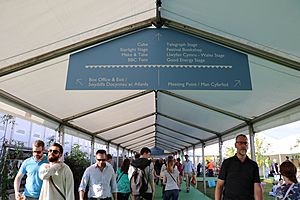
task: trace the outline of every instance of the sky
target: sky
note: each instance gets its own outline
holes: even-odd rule
[[[296,140],[299,139],[300,141],[300,119],[299,121],[288,124],[257,133],[255,135],[264,140],[265,144],[270,144],[270,146],[266,154],[269,155],[281,154],[296,153],[300,153],[300,146],[291,150],[291,146],[292,147],[296,145]],[[219,150],[218,149],[218,144],[214,144],[209,146],[205,148],[205,154],[208,155],[218,155]],[[234,140],[228,140],[223,143],[223,149],[226,149],[226,147],[231,148],[229,147],[234,147]],[[202,150],[197,148],[195,154],[198,155],[202,155]]]

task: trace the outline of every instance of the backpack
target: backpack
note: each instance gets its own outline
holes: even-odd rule
[[[134,171],[131,178],[130,179],[130,183],[131,191],[132,195],[135,195],[140,196],[144,194],[145,194],[148,189],[148,178],[146,178],[146,175],[144,169],[141,169],[137,167],[134,167]],[[149,173],[150,171],[150,165],[149,167]]]

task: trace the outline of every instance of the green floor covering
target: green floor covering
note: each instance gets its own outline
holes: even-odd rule
[[[210,198],[206,196],[198,190],[192,187],[191,186],[190,191],[188,194],[186,191],[185,182],[183,182],[181,187],[181,191],[179,195],[179,199],[182,200],[210,200]],[[156,185],[156,189],[155,198],[153,199],[158,200],[162,200],[162,187],[160,185]]]

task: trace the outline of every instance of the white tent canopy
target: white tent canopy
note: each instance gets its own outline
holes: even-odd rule
[[[216,1],[164,1],[158,10],[154,1],[143,0],[137,1],[130,0],[105,2],[99,1],[74,1],[61,3],[46,1],[31,1],[24,2],[4,1],[0,2],[0,44],[0,85],[1,101],[36,114],[51,121],[59,126],[71,127],[85,134],[136,152],[143,145],[160,147],[170,152],[174,152],[195,146],[199,147],[232,138],[238,133],[253,128],[253,133],[295,121],[300,120],[300,26],[297,26],[300,15],[300,2],[296,1],[283,2],[278,0],[270,2],[258,1],[245,2],[233,0],[224,2]],[[248,54],[252,86],[252,90],[247,91],[195,90],[153,91],[116,90],[104,91],[66,91],[65,87],[69,55],[84,48],[130,34],[134,31],[152,26],[153,24],[179,30]]]

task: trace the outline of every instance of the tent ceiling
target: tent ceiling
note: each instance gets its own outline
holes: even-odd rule
[[[0,51],[0,76],[1,101],[8,103],[16,103],[53,120],[59,124],[69,126],[89,135],[135,151],[139,150],[142,146],[159,147],[172,152],[196,145],[211,144],[220,138],[227,139],[233,137],[238,132],[247,130],[247,124],[253,124],[256,132],[286,123],[292,122],[300,119],[300,26],[295,26],[300,16],[299,3],[295,1],[287,3],[276,0],[272,5],[264,2],[250,3],[232,0],[224,2],[208,1],[163,1],[161,13],[167,27],[179,29],[197,36],[212,40],[247,53],[249,62],[252,85],[252,90],[248,91],[194,91],[181,90],[171,91],[116,91],[66,91],[65,87],[69,53],[97,42],[105,42],[121,34],[129,34],[138,27],[150,26],[155,16],[155,3],[147,0],[135,1],[131,0],[103,2],[99,1],[75,1],[58,5],[47,1],[16,3],[7,1],[0,3],[0,25],[2,47]],[[20,62],[30,58],[31,64]],[[13,13],[19,13],[23,18],[15,17]],[[44,60],[37,56],[46,55]],[[73,43],[78,46],[69,48]]]

